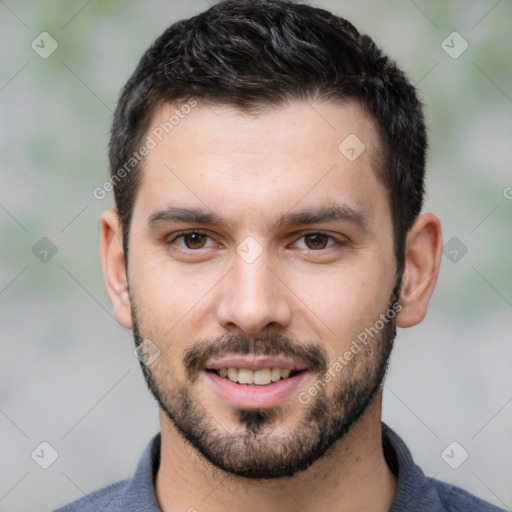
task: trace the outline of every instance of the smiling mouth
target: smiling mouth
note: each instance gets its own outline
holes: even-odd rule
[[[306,370],[293,370],[282,368],[272,367],[274,368],[266,368],[253,371],[254,370],[243,368],[231,368],[211,369],[207,369],[206,371],[213,373],[232,382],[248,386],[265,386],[277,381],[285,380]]]

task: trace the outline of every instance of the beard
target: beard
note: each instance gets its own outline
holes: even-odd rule
[[[396,334],[396,321],[394,315],[364,346],[342,370],[326,385],[305,405],[297,399],[277,407],[262,409],[235,409],[237,427],[228,429],[212,416],[208,409],[194,394],[194,386],[209,359],[229,354],[279,355],[287,356],[307,365],[309,374],[316,375],[320,381],[328,369],[327,352],[316,344],[305,344],[275,333],[252,339],[244,335],[225,335],[221,339],[197,341],[185,351],[182,361],[186,377],[185,382],[178,381],[174,375],[164,353],[148,366],[141,360],[141,367],[149,389],[163,411],[184,439],[215,467],[233,475],[254,479],[270,479],[288,477],[306,469],[323,456],[336,443],[343,438],[354,424],[359,420],[374,397],[382,388]],[[134,341],[138,348],[144,341],[135,305],[131,299]],[[397,282],[390,299],[387,311],[395,311],[399,287]],[[301,415],[292,427],[283,428],[282,425],[288,416],[297,412]]]

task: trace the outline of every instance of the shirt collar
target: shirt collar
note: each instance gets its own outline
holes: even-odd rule
[[[140,512],[162,512],[157,502],[154,484],[160,461],[161,434],[159,433],[151,439],[140,459],[134,476],[126,488],[123,498],[123,506],[122,510],[132,510]]]
[[[390,512],[415,512],[419,510],[429,510],[433,511],[442,509],[442,504],[437,493],[419,466],[414,463],[411,453],[403,440],[388,426],[383,422],[381,422],[382,430],[382,439],[384,455],[389,468],[394,473],[398,480],[397,488],[393,503]]]

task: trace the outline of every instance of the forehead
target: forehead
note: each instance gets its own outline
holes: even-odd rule
[[[374,123],[356,102],[337,103],[331,102],[318,103],[296,102],[249,115],[233,107],[198,103],[189,109],[166,103],[154,113],[145,139],[152,148],[143,162],[141,183],[136,198],[134,212],[148,216],[155,210],[170,206],[187,207],[192,205],[223,214],[239,224],[258,223],[301,205],[302,209],[336,204],[363,211],[365,215],[387,207],[387,193],[377,177],[376,163],[379,159],[379,143]]]

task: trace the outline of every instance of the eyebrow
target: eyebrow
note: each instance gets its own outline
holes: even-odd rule
[[[299,225],[307,225],[325,222],[343,221],[353,224],[366,231],[368,227],[367,217],[360,211],[346,205],[332,205],[325,207],[307,209],[295,212],[288,212],[276,220],[272,225],[287,227]],[[171,206],[162,210],[155,212],[148,217],[147,226],[150,230],[158,228],[161,224],[186,223],[192,223],[204,225],[224,225],[228,224],[223,218],[214,213],[201,208],[175,207]]]

